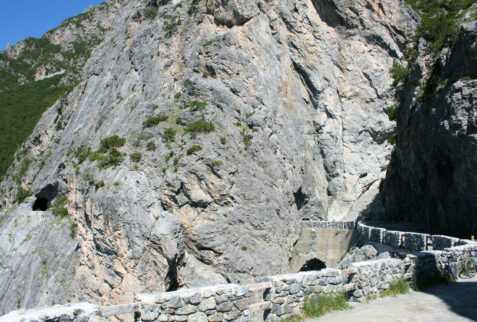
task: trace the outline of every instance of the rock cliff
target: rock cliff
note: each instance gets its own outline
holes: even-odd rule
[[[21,307],[85,300],[111,304],[131,301],[135,292],[159,291],[224,282],[245,282],[289,271],[289,259],[299,233],[298,218],[333,219],[355,218],[374,199],[387,168],[393,147],[387,140],[394,136],[395,124],[387,117],[388,107],[394,104],[393,80],[389,72],[394,60],[401,57],[419,18],[404,1],[341,0],[253,1],[230,0],[188,1],[106,1],[109,14],[97,16],[111,22],[79,74],[80,84],[45,112],[0,185],[5,208],[1,215],[0,272],[0,314]],[[21,51],[21,43],[9,50]]]
[[[477,4],[473,4],[468,10],[463,12],[463,19],[456,37],[444,48],[435,49],[435,45],[423,36],[417,43],[416,60],[408,65],[409,70],[400,94],[400,104],[396,111],[397,130],[396,147],[380,194],[368,211],[374,218],[382,220],[415,223],[424,225],[428,233],[437,233],[468,238],[477,232],[477,131],[477,43],[476,39],[477,27]]]

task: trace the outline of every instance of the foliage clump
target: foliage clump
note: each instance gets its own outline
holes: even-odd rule
[[[123,159],[122,153],[116,148],[122,147],[127,140],[116,135],[101,140],[100,146],[98,150],[90,155],[90,161],[97,161],[98,168],[103,169],[108,168],[112,166],[116,166],[122,163]]]
[[[394,60],[392,68],[390,70],[391,75],[393,79],[392,87],[393,86],[397,86],[401,84],[401,86],[404,82],[407,76],[408,70],[403,66],[396,60]]]
[[[23,202],[26,198],[30,197],[32,194],[31,190],[26,190],[21,187],[18,190],[17,194],[16,199],[15,201],[19,204]]]
[[[67,205],[67,197],[64,195],[58,195],[55,199],[54,206],[51,208],[51,212],[56,216],[62,218],[64,218],[68,216],[68,211],[66,207]]]
[[[156,145],[153,141],[149,141],[148,143],[147,141],[146,148],[149,151],[155,151],[156,149]]]
[[[457,39],[460,32],[460,24],[468,8],[476,1],[472,0],[406,0],[422,17],[421,23],[417,31],[419,36],[423,36],[429,43],[430,48],[435,52],[439,52],[445,47],[449,46]]]
[[[131,161],[136,163],[140,162],[141,158],[142,158],[142,154],[139,152],[135,152],[130,154],[130,159]]]
[[[194,153],[202,150],[202,147],[199,145],[192,145],[187,151],[187,155],[191,155],[194,154]]]
[[[157,125],[161,122],[164,122],[168,120],[168,116],[164,114],[159,114],[159,115],[151,117],[150,117],[145,121],[143,123],[143,127],[145,128],[152,127]]]
[[[192,110],[197,110],[204,109],[207,105],[207,103],[205,102],[199,101],[195,101],[195,100],[188,103],[184,103],[182,107],[181,107],[182,109],[189,108],[194,109]]]
[[[203,120],[199,120],[188,124],[184,129],[186,134],[188,133],[192,135],[194,135],[202,133],[208,133],[212,132],[215,128],[212,122],[208,122]]]
[[[391,106],[388,108],[388,112],[387,112],[389,120],[391,121],[395,120],[396,116],[396,106]]]
[[[166,128],[164,131],[164,135],[163,133],[162,137],[166,142],[174,142],[175,140],[176,130],[175,130],[172,128]]]

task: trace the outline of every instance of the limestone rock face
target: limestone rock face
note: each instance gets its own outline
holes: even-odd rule
[[[477,44],[476,40],[477,22],[464,24],[465,31],[453,48],[446,49],[436,58],[432,58],[424,43],[420,45],[420,56],[407,81],[403,91],[404,98],[397,114],[397,145],[382,192],[370,209],[376,218],[424,224],[429,233],[438,233],[469,238],[477,229],[477,145]],[[427,83],[427,88],[418,85]]]
[[[47,283],[69,283],[60,301],[50,293],[41,299],[45,302],[89,301],[112,304],[131,301],[136,292],[160,291],[211,283],[257,281],[267,275],[288,272],[291,253],[299,232],[298,221],[300,217],[330,219],[354,218],[374,199],[389,162],[392,146],[387,140],[395,130],[385,111],[394,99],[389,70],[394,58],[399,57],[416,24],[416,19],[404,1],[310,1],[267,1],[216,0],[178,5],[179,1],[107,1],[115,10],[114,21],[82,71],[82,82],[65,98],[59,101],[45,113],[25,146],[32,161],[18,185],[11,177],[22,166],[20,156],[1,185],[5,208],[13,207],[13,213],[19,213],[39,198],[55,203],[59,195],[67,196],[68,217],[78,229],[73,241],[51,240],[38,242],[38,247],[47,247],[52,242],[76,245],[65,270],[72,273],[63,277],[49,275]],[[9,285],[13,297],[21,298],[19,306],[28,307],[43,303],[30,293],[31,283]],[[12,271],[17,248],[7,257],[2,252],[0,274],[11,272],[23,281],[27,273]],[[20,187],[33,190],[34,195],[20,206],[13,204]],[[106,150],[103,140],[114,135],[125,138],[125,144]],[[36,253],[27,253],[23,260],[31,262],[31,271],[42,271]],[[26,216],[54,218],[49,210],[42,212],[26,212]],[[2,236],[10,229],[25,230],[23,226],[11,227],[6,220],[0,226]],[[1,298],[0,313],[13,309],[7,299]],[[59,116],[65,126],[61,129],[54,129]],[[168,120],[150,121],[158,115],[166,115]],[[10,249],[7,241],[2,239],[1,249]],[[60,229],[51,225],[52,234]],[[5,284],[0,284],[0,293],[4,292]]]

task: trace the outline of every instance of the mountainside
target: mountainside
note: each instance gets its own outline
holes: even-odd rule
[[[336,220],[356,218],[375,198],[391,157],[396,124],[387,115],[391,106],[396,104],[391,69],[394,60],[402,56],[420,19],[407,3],[397,0],[376,3],[372,0],[222,1],[108,1],[87,25],[105,24],[87,38],[92,50],[87,61],[75,60],[78,84],[44,113],[0,185],[4,211],[0,218],[0,314],[21,307],[85,300],[104,303],[128,302],[139,291],[157,291],[224,282],[244,282],[290,271],[289,259],[298,236],[299,218]],[[63,47],[67,36],[89,34],[72,22],[66,32],[48,36]],[[20,57],[28,41],[8,49]],[[34,75],[61,71],[62,64]]]

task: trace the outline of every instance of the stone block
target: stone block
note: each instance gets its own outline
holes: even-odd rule
[[[202,301],[198,307],[198,310],[202,312],[215,309],[216,307],[216,302],[214,297],[210,297]]]
[[[197,306],[188,304],[184,306],[179,308],[175,311],[175,314],[180,315],[188,315],[192,313],[197,312]]]
[[[291,294],[295,294],[300,292],[300,287],[299,285],[295,283],[295,284],[290,285],[289,293]]]
[[[235,307],[239,310],[242,311],[248,308],[250,304],[250,302],[248,298],[243,298],[245,299],[241,299],[234,302]]]
[[[225,302],[219,303],[216,308],[218,312],[229,312],[232,308],[233,307],[233,303],[231,301],[227,301]]]
[[[208,319],[206,314],[201,312],[197,312],[189,316],[188,321],[189,322],[208,322]]]

